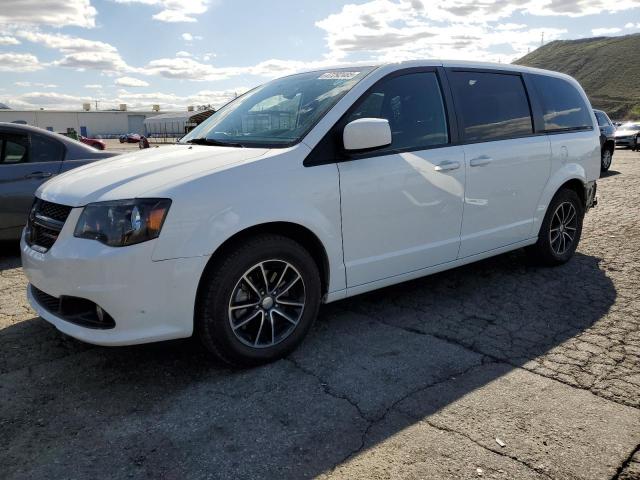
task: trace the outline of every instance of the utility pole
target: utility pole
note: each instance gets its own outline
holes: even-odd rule
[[[544,32],[545,31],[541,32],[541,42],[540,46],[543,46],[544,44]]]
[[[95,110],[98,111],[98,100],[95,100]]]

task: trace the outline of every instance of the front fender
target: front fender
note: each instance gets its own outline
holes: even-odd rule
[[[154,192],[158,197],[166,196],[172,199],[172,205],[153,253],[152,260],[157,261],[175,258],[211,255],[230,237],[250,227],[273,222],[287,222],[297,224],[304,227],[316,235],[325,248],[329,262],[329,293],[345,289],[345,279],[342,252],[338,170],[335,164],[331,164],[307,168],[302,165],[306,145],[283,153],[270,153],[258,160],[244,164],[228,170],[193,179],[164,192]]]

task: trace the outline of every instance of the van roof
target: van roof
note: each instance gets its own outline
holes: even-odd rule
[[[427,59],[423,60],[414,60],[391,63],[386,63],[379,66],[397,66],[400,68],[409,68],[413,66],[441,66],[451,68],[466,68],[485,69],[509,71],[533,73],[566,78],[571,78],[570,76],[559,72],[514,64],[458,60],[436,59]]]
[[[405,61],[381,63],[363,62],[347,65],[338,65],[314,70],[321,71],[335,69],[341,70],[360,67],[385,68],[393,70],[416,67],[428,67],[441,66],[451,68],[465,68],[486,69],[507,71],[532,73],[558,77],[576,81],[570,76],[559,72],[514,64],[457,60],[435,59],[422,59],[420,60],[409,60]]]

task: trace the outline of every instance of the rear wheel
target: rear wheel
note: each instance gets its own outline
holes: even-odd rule
[[[604,148],[601,153],[601,171],[605,172],[608,171],[611,165],[612,161],[612,157],[613,153],[611,148]]]
[[[535,244],[527,248],[527,251],[534,261],[541,264],[550,266],[559,265],[567,262],[573,255],[578,245],[581,236],[584,213],[584,207],[576,192],[570,189],[561,189],[553,198],[548,208],[539,233],[538,240]]]
[[[236,366],[251,366],[275,360],[289,354],[305,337],[317,315],[321,297],[320,275],[316,263],[308,252],[296,242],[286,237],[275,235],[261,235],[250,240],[225,253],[223,258],[208,270],[201,285],[196,312],[196,332],[206,348],[226,363]]]

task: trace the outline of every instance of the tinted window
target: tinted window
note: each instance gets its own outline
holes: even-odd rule
[[[495,73],[463,72],[451,72],[449,75],[454,93],[456,108],[461,119],[464,139],[468,141],[482,141],[502,139],[532,134],[533,130],[530,108],[524,85],[520,76]]]
[[[392,131],[392,144],[383,150],[412,149],[447,144],[449,139],[445,111],[437,76],[432,72],[424,72],[393,77],[378,83],[362,100],[352,113],[347,117],[347,123],[360,118],[382,118],[388,120]]]
[[[608,118],[603,113],[598,111],[594,111],[597,120],[600,127],[605,127],[610,125],[609,122]]]
[[[64,148],[61,142],[38,135],[32,135],[31,140],[31,155],[29,161],[34,162],[62,161],[64,152]]]
[[[8,135],[2,135],[0,138],[0,163],[7,164],[19,163],[22,162],[27,161],[27,146],[28,144],[26,136]]]
[[[560,78],[551,77],[540,75],[532,75],[532,79],[542,104],[544,123],[544,127],[546,131],[572,130],[589,128],[593,127],[590,112],[581,95],[575,87],[566,81]]]

